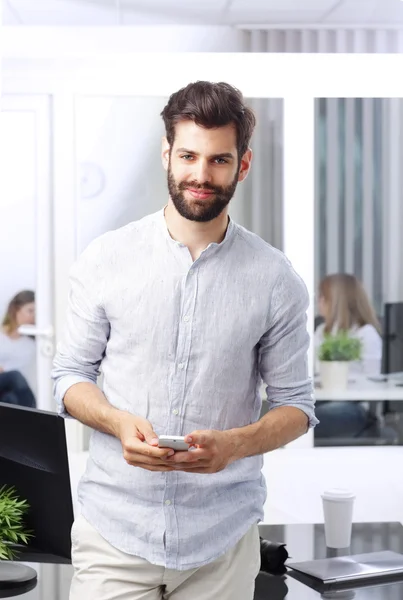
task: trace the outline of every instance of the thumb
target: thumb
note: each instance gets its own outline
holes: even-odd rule
[[[158,436],[155,432],[150,422],[145,419],[141,419],[137,424],[137,427],[139,431],[144,437],[147,443],[154,446],[158,445]]]
[[[208,436],[207,436],[205,431],[195,431],[190,434],[186,436],[185,437],[185,442],[194,445],[201,446],[206,445],[207,442],[208,444]]]

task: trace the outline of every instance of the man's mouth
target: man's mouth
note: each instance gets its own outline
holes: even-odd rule
[[[205,199],[211,196],[214,192],[210,190],[187,188],[187,189],[192,196],[197,199]]]

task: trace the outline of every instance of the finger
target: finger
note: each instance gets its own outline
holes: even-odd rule
[[[145,441],[144,443],[139,443],[141,444],[134,449],[145,456],[151,456],[159,458],[165,458],[168,456],[174,455],[175,451],[169,448],[159,448],[161,447],[151,445]]]
[[[174,468],[166,465],[162,465],[156,466],[148,464],[142,463],[135,463],[133,464],[129,463],[131,466],[145,469],[146,470],[156,472],[164,472],[176,470]]]
[[[154,446],[158,446],[158,436],[153,429],[151,425],[147,421],[145,426],[140,426],[139,430],[143,435],[145,440],[149,445]]]
[[[205,431],[198,431],[198,430],[193,432],[186,436],[185,437],[185,442],[191,444],[193,444],[199,446],[205,445],[209,443],[211,441],[212,437],[211,432]]]
[[[135,453],[133,454],[129,454],[124,457],[125,461],[132,466],[145,465],[152,467],[164,467],[173,468],[173,465],[168,464],[166,460],[157,459],[152,457],[148,457]]]
[[[195,474],[204,474],[211,473],[215,472],[210,468],[212,467],[200,467],[192,469],[193,468],[186,467],[181,469],[177,468],[173,470],[178,471],[185,472]]]
[[[138,442],[134,440],[125,446],[123,454],[125,459],[132,460],[134,456],[141,458],[144,462],[151,463],[156,460],[161,461],[166,461],[168,456],[171,456],[174,451],[170,449],[155,448],[151,446],[144,442]]]
[[[210,454],[207,449],[199,448],[195,448],[194,450],[186,451],[177,451],[173,456],[167,457],[166,462],[169,463],[193,463],[198,462],[201,460],[207,460],[211,458]]]
[[[151,424],[147,419],[140,417],[136,417],[136,425],[137,429],[147,443],[153,446],[158,446],[158,436],[154,430]]]
[[[174,465],[172,465],[172,467],[175,471],[179,471],[198,472],[202,469],[206,469],[210,467],[210,463],[207,461],[202,461],[204,462],[192,463],[177,463]]]

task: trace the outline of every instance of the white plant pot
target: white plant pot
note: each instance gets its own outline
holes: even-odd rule
[[[349,362],[339,361],[320,361],[320,375],[321,385],[323,389],[332,390],[345,390],[348,384]]]

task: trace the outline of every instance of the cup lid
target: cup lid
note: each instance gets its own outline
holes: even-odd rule
[[[355,494],[348,490],[340,488],[334,488],[326,490],[322,495],[323,500],[324,499],[338,501],[350,500],[355,498]]]

